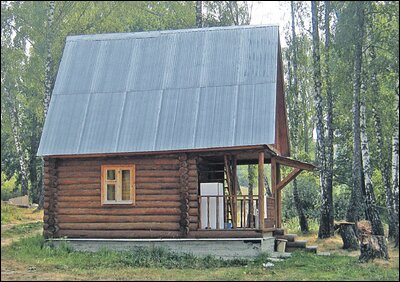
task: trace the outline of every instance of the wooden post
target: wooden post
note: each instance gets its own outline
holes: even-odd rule
[[[274,202],[275,206],[274,205],[275,215],[275,219],[274,217],[275,223],[275,227],[277,227],[278,217],[278,205],[277,192],[276,168],[277,170],[276,163],[276,159],[273,157],[271,157],[271,187],[272,191],[271,191],[274,198]]]
[[[259,151],[258,162],[258,184],[259,204],[259,229],[262,230],[264,229],[264,206],[265,208],[264,201],[264,153],[262,150],[260,153]]]
[[[282,215],[281,210],[281,190],[276,188],[276,195],[277,195],[276,199],[277,207],[278,207],[277,212],[277,228],[281,228]],[[279,183],[281,179],[280,168],[280,164],[278,163],[276,163],[276,185],[278,186]]]
[[[235,225],[236,223],[237,219],[237,189],[238,191],[237,182],[237,159],[235,155],[233,155],[232,158],[232,169],[231,173],[232,181],[233,182],[232,185],[233,195],[231,196],[234,196],[233,201],[233,212],[235,220]]]

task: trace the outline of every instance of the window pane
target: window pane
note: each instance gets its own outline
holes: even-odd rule
[[[107,180],[115,180],[115,170],[107,170]]]
[[[122,200],[130,200],[130,170],[122,170]]]
[[[113,184],[107,184],[107,201],[108,199],[110,201],[115,200],[115,185]]]

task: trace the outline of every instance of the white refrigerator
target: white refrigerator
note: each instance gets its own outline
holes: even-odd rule
[[[224,197],[210,197],[209,201],[208,203],[207,197],[201,197],[201,204],[200,208],[201,214],[201,229],[217,229],[217,215],[218,217],[218,228],[223,230],[224,226]],[[223,183],[200,183],[200,196],[223,196],[224,194],[223,187]],[[218,216],[217,213],[217,198],[218,200]],[[208,222],[210,222],[210,226],[208,226]],[[209,207],[207,206],[209,202]]]

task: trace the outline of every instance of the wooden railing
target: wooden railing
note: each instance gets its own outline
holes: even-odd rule
[[[215,230],[228,229],[258,229],[258,217],[259,203],[258,196],[254,196],[250,197],[246,195],[228,196],[198,196],[200,213],[199,216],[199,229]],[[250,203],[252,203],[253,212],[250,211]],[[253,216],[253,220],[251,220],[251,213]]]

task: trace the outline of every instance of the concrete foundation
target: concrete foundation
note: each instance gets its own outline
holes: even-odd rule
[[[54,244],[56,247],[65,242],[75,250],[80,251],[97,251],[101,249],[106,249],[120,251],[134,250],[138,248],[148,247],[149,248],[160,247],[176,253],[189,253],[198,256],[214,255],[214,256],[226,259],[241,258],[253,258],[263,252],[272,253],[274,250],[274,237],[267,237],[263,238],[241,238],[207,239],[93,239],[88,238],[82,239],[52,239],[48,240],[48,244]]]

